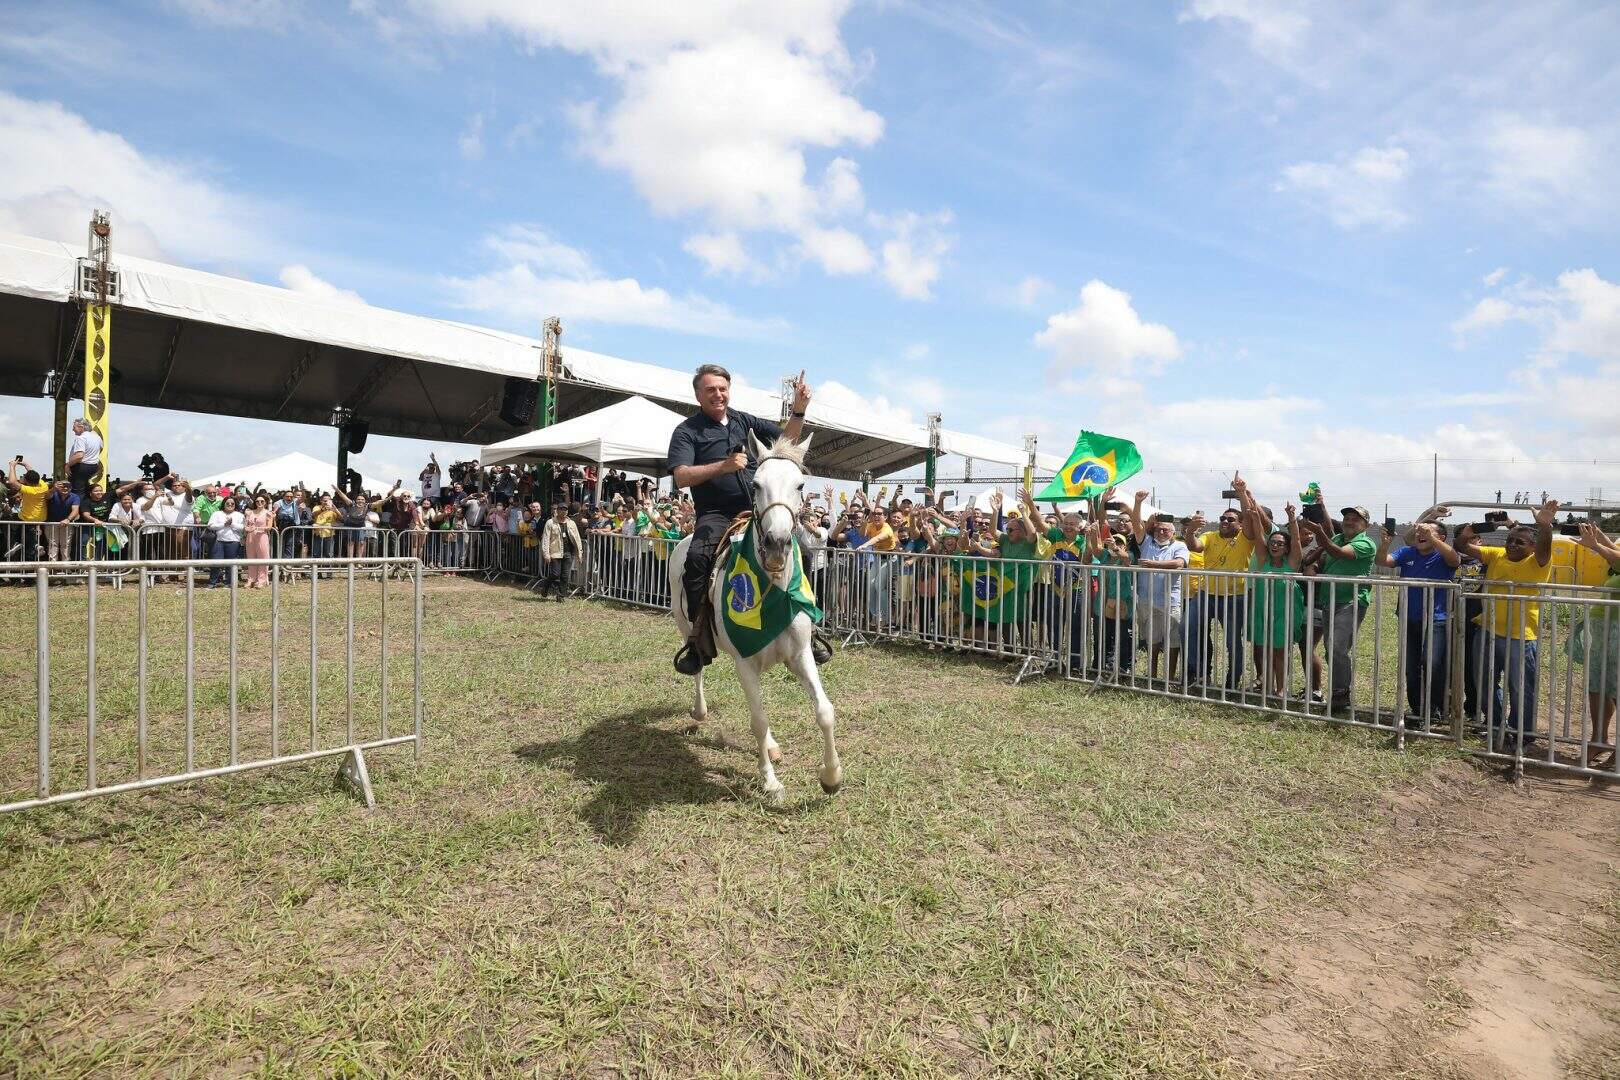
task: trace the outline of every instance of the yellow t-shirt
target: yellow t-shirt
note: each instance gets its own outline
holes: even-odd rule
[[[1223,538],[1217,530],[1203,533],[1199,538],[1204,548],[1199,565],[1210,570],[1237,572],[1248,572],[1255,547],[1251,540],[1241,533],[1230,539]],[[1211,577],[1204,579],[1205,591],[1211,595],[1220,596],[1242,595],[1246,590],[1246,581],[1240,578]]]
[[[43,522],[46,517],[45,503],[51,486],[42,482],[35,485],[19,484],[20,497],[19,512],[19,519],[23,521]]]
[[[1201,575],[1189,574],[1187,578],[1186,593],[1189,597],[1204,592],[1205,580]],[[1202,568],[1205,564],[1205,558],[1204,553],[1191,551],[1189,547],[1188,552],[1188,569],[1195,569]]]
[[[1501,596],[1536,596],[1538,591],[1537,587],[1550,581],[1553,568],[1551,560],[1544,566],[1539,564],[1533,552],[1518,562],[1509,561],[1502,547],[1481,547],[1479,551],[1481,562],[1485,565],[1483,594]],[[1492,612],[1492,631],[1497,637],[1536,641],[1539,622],[1539,604],[1536,600],[1504,601],[1488,601],[1487,612]],[[1485,611],[1474,620],[1483,624]]]
[[[898,542],[895,534],[886,521],[876,523],[876,528],[872,523],[868,523],[863,530],[863,536],[870,542],[866,546],[866,550],[879,551],[891,551],[895,549]]]
[[[331,538],[334,534],[333,526],[341,522],[342,516],[340,512],[335,509],[317,508],[312,517],[312,522],[316,527],[313,534],[319,538]]]

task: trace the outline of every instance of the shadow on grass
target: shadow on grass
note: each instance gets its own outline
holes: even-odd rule
[[[673,719],[685,720],[686,712],[677,706],[648,707],[598,720],[573,737],[522,746],[514,752],[521,758],[536,765],[564,764],[576,777],[596,785],[595,795],[580,812],[581,817],[607,845],[624,846],[636,841],[647,813],[658,806],[700,805],[737,799],[736,789],[748,782],[746,777],[727,766],[712,771],[694,753],[697,747],[735,752],[737,747],[717,738],[683,735],[658,723]]]

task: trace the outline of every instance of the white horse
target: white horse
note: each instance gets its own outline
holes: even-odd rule
[[[797,613],[781,636],[750,658],[742,658],[728,636],[721,606],[730,543],[717,550],[714,562],[719,569],[709,584],[715,640],[719,650],[732,657],[750,710],[753,733],[756,739],[761,783],[767,800],[780,805],[785,791],[773,768],[782,759],[766,718],[760,683],[762,673],[779,663],[786,665],[799,679],[811,699],[824,742],[819,781],[826,794],[836,793],[844,779],[834,737],[834,710],[822,686],[812,652],[812,624],[808,614]],[[753,539],[755,556],[775,587],[786,588],[792,577],[791,542],[803,501],[805,478],[804,463],[811,437],[807,435],[797,444],[780,439],[767,450],[749,433],[750,454],[759,462],[753,483]],[[690,636],[691,624],[682,579],[691,537],[685,538],[672,551],[667,565],[674,616],[683,638]],[[696,676],[692,718],[701,723],[708,718],[702,670]]]

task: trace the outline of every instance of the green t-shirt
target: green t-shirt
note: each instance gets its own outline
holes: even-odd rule
[[[209,496],[205,494],[197,496],[193,501],[192,508],[197,515],[197,521],[206,527],[214,512],[220,508],[223,502],[223,498]]]
[[[1000,555],[1004,559],[1021,561],[1014,564],[1013,576],[1020,588],[1027,587],[1033,579],[1037,567],[1032,562],[1038,558],[1038,544],[1035,540],[1013,541],[1007,533],[1000,533],[997,538]]]
[[[1376,545],[1365,531],[1347,542],[1341,533],[1332,537],[1333,546],[1349,546],[1355,554],[1353,558],[1345,559],[1330,555],[1324,561],[1320,571],[1323,576],[1364,577],[1369,576],[1376,553]],[[1371,591],[1369,586],[1355,586],[1341,583],[1333,587],[1319,586],[1316,592],[1317,607],[1350,603],[1353,596],[1358,605],[1365,606],[1370,602]]]

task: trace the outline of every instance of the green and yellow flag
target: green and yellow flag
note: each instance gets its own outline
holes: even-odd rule
[[[1142,460],[1134,444],[1127,440],[1082,430],[1067,462],[1047,486],[1036,497],[1036,501],[1062,503],[1100,497],[1106,490],[1141,471]]]
[[[960,605],[963,614],[979,623],[1016,623],[1022,618],[1033,574],[1025,570],[1028,564],[1005,564],[1000,560],[980,558],[964,562],[959,568],[961,576]]]
[[[791,552],[792,573],[787,590],[776,587],[755,559],[753,537],[754,524],[750,523],[740,541],[733,543],[721,598],[722,610],[727,635],[741,657],[751,657],[775,640],[788,626],[796,614],[803,610],[815,624],[822,621],[823,613],[817,605],[814,592],[804,572],[800,547],[795,537]]]

